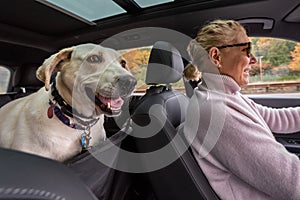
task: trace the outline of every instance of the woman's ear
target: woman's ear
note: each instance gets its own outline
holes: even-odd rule
[[[209,51],[209,56],[212,62],[217,66],[219,66],[221,62],[221,58],[219,49],[215,47],[212,47]]]

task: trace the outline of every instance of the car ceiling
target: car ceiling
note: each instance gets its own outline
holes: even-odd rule
[[[201,25],[210,20],[219,18],[224,19],[234,19],[244,23],[250,36],[272,36],[300,41],[300,5],[299,0],[291,0],[287,1],[277,0],[260,0],[256,1],[240,0],[176,0],[172,3],[168,3],[143,9],[139,7],[131,0],[114,0],[114,2],[120,5],[128,13],[99,20],[92,23],[87,23],[75,17],[48,6],[36,0],[2,0],[0,16],[0,49],[1,53],[0,60],[3,64],[15,65],[17,66],[26,63],[40,63],[51,54],[65,47],[87,42],[100,43],[104,40],[116,34],[132,29],[146,27],[159,27],[174,30],[193,38]],[[120,44],[112,48],[118,49],[144,45],[149,45],[160,39],[148,34],[147,40],[139,41],[139,38],[145,37],[135,37],[133,41],[127,42],[132,37],[122,37],[119,41]]]

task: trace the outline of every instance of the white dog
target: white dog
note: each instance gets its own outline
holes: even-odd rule
[[[60,161],[68,159],[81,152],[82,148],[87,148],[96,144],[105,139],[105,131],[103,127],[103,114],[111,116],[118,115],[121,111],[121,107],[123,103],[123,98],[131,94],[136,84],[135,78],[125,69],[126,63],[117,51],[94,44],[84,44],[64,49],[48,58],[38,69],[36,74],[38,78],[45,83],[45,88],[41,88],[38,92],[28,96],[11,102],[4,106],[0,110],[0,147],[9,148],[39,155]],[[57,71],[57,75],[51,86],[50,83],[51,75]]]

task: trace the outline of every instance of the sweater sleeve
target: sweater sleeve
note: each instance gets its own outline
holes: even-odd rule
[[[222,134],[221,135],[211,154],[224,165],[227,170],[231,172],[237,177],[258,190],[263,192],[272,197],[272,199],[300,199],[300,162],[297,156],[288,152],[288,151],[271,136],[271,133],[260,124],[255,122],[244,115],[231,109],[227,114]]]
[[[276,108],[272,108],[260,105],[251,100],[250,100],[253,106],[254,105],[269,127],[272,132],[279,133],[294,133],[300,131],[300,107],[280,108],[281,109]]]

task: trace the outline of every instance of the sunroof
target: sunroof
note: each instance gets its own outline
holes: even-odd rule
[[[73,17],[77,17],[81,18],[90,22],[101,19],[120,14],[125,13],[127,12],[117,4],[114,2],[110,0],[38,0],[38,1],[61,11],[66,11],[66,13],[72,15]]]
[[[135,0],[135,1],[141,8],[145,8],[157,5],[166,3],[170,2],[174,2],[174,0],[150,0],[152,1],[146,0]]]
[[[55,9],[60,11],[86,23],[93,25],[95,25],[94,21],[121,14],[128,12],[112,0],[35,0]],[[170,2],[174,2],[174,0],[132,0],[137,3],[140,8],[145,8],[166,3]]]

